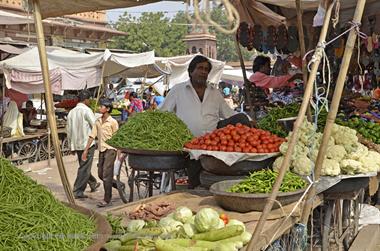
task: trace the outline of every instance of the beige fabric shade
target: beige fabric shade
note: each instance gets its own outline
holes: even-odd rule
[[[41,10],[42,18],[63,16],[72,14],[77,13],[87,12],[94,11],[111,9],[132,7],[151,3],[158,2],[157,0],[40,0],[40,6]],[[23,5],[32,9],[32,4],[27,2],[29,0],[23,0],[24,4]]]

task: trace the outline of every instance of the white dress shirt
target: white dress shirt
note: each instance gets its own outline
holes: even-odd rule
[[[194,136],[199,136],[212,131],[217,128],[217,124],[221,119],[225,119],[230,117],[236,113],[228,106],[218,89],[217,89],[208,84],[204,94],[203,101],[200,100],[194,88],[193,88],[189,79],[189,81],[175,85],[169,92],[163,103],[160,107],[160,110],[174,112],[188,127]]]
[[[78,103],[75,108],[70,111],[67,118],[67,135],[71,151],[79,151],[84,150],[87,144],[88,139],[96,120],[93,111],[86,105],[82,103]],[[94,142],[91,144],[94,145]]]

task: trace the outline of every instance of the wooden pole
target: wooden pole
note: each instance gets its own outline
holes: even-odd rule
[[[67,198],[69,203],[75,204],[73,193],[69,182],[67,176],[62,157],[57,130],[57,128],[52,100],[53,98],[50,84],[50,80],[47,56],[43,30],[42,19],[39,0],[33,0],[34,18],[37,39],[38,45],[39,55],[41,66],[44,83],[44,87],[46,100],[46,104],[48,123],[50,128],[57,164],[61,179],[65,192]]]
[[[258,250],[260,247],[254,246],[258,241],[266,220],[271,210],[279,190],[281,184],[285,174],[289,167],[291,157],[295,146],[297,142],[298,138],[299,129],[305,117],[306,110],[309,105],[310,100],[313,90],[313,84],[316,78],[317,71],[320,64],[323,49],[321,47],[317,47],[315,54],[315,60],[312,66],[311,72],[309,76],[304,95],[303,99],[297,119],[294,125],[293,133],[289,141],[288,149],[285,155],[277,178],[273,186],[271,195],[268,199],[264,209],[261,215],[258,223],[253,234],[252,238],[249,243],[247,250]],[[319,45],[323,44],[326,38],[332,10],[334,4],[330,4],[329,8],[327,10],[325,15],[324,22],[321,32],[319,40]]]
[[[253,100],[251,100],[250,94],[251,84],[247,77],[246,72],[246,70],[243,57],[242,55],[240,46],[236,35],[235,36],[235,44],[238,54],[242,71],[243,76],[244,80],[245,91],[246,95],[245,96],[246,100],[249,105],[250,109],[250,117],[251,115],[254,122],[256,121],[256,116],[255,112],[253,108]]]
[[[4,123],[4,118],[3,118],[5,111],[4,101],[5,95],[5,83],[6,85],[5,75],[3,75],[3,81],[1,89],[2,87],[2,101],[1,99],[2,105],[1,103],[2,109],[1,120],[1,124],[0,147],[0,156],[3,156],[3,141]]]
[[[317,158],[314,172],[315,180],[318,180],[320,176],[328,144],[329,139],[331,135],[331,131],[335,121],[336,116],[338,111],[346,77],[348,70],[357,35],[356,30],[352,29],[349,34],[345,50],[343,57],[339,74],[337,79],[330,110],[327,117],[323,135],[322,142],[320,146]],[[311,210],[312,206],[312,200],[315,195],[315,189],[313,185],[307,197],[306,204],[301,218],[301,222],[305,224],[307,223]],[[367,0],[358,0],[353,20],[354,23],[360,23],[363,13],[366,1]]]
[[[308,71],[306,65],[306,60],[304,60],[304,55],[306,54],[305,41],[305,40],[302,17],[303,13],[302,8],[302,4],[301,0],[296,0],[297,23],[299,39],[300,48],[300,52],[302,61],[303,83],[307,83]],[[310,106],[308,106],[307,111],[307,116],[309,121],[313,120],[312,119],[311,111]]]

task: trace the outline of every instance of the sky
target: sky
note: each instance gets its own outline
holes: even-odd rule
[[[117,21],[119,16],[124,15],[122,14],[126,11],[136,17],[140,16],[142,12],[167,12],[166,16],[171,17],[175,16],[176,13],[180,11],[185,11],[186,8],[185,3],[181,2],[163,1],[159,2],[135,7],[119,9],[115,9],[107,11],[107,17],[109,22],[115,22]]]

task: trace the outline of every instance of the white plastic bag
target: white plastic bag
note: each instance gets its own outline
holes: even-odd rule
[[[313,23],[313,27],[318,27],[323,26],[324,19],[326,12],[325,8],[323,6],[319,5],[316,15],[314,16]]]
[[[115,176],[119,175],[121,166],[121,162],[122,163],[119,158],[117,158],[114,163],[114,174]]]

